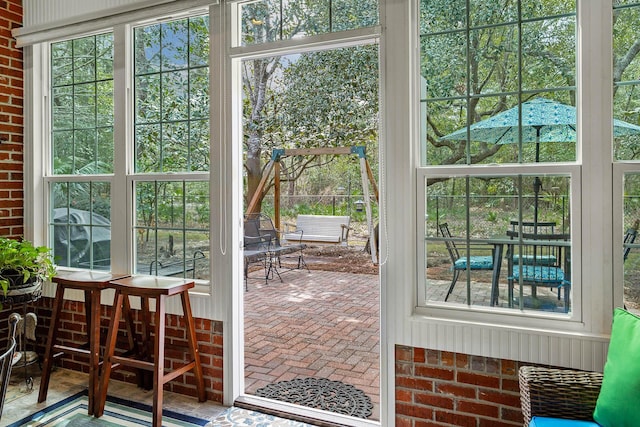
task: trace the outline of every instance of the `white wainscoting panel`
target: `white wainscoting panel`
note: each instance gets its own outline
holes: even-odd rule
[[[524,362],[595,371],[602,371],[606,359],[609,337],[576,333],[566,333],[551,331],[538,331],[534,329],[501,327],[484,324],[473,325],[473,324],[420,319],[412,323],[412,333],[411,342],[406,344],[414,347]]]

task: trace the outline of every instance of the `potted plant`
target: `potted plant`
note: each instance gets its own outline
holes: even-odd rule
[[[51,279],[56,274],[56,268],[53,262],[50,248],[43,246],[34,246],[30,241],[13,239],[0,237],[0,287],[2,291],[1,295],[5,297],[13,291],[17,291],[24,289],[25,293],[33,292],[34,289],[40,289],[43,282]]]

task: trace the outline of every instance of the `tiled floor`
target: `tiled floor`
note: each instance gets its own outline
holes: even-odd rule
[[[86,374],[64,369],[53,370],[46,402],[37,404],[38,389],[40,380],[38,368],[34,365],[28,372],[29,376],[33,375],[34,385],[30,390],[26,385],[24,371],[20,369],[14,372],[4,409],[0,422],[0,427],[9,425],[79,392],[86,389],[88,378]],[[190,397],[164,391],[163,408],[168,410],[210,421],[205,427],[313,427],[311,425],[254,411],[236,407],[228,408],[211,401],[201,403],[194,397]],[[117,381],[111,381],[109,387],[109,395],[152,406],[153,392],[140,389],[134,385]]]
[[[65,369],[55,369],[52,373],[46,402],[37,403],[38,391],[40,379],[38,365],[32,365],[29,369],[29,375],[33,376],[34,385],[32,390],[28,390],[24,382],[24,370],[16,369],[12,374],[12,390],[9,391],[0,422],[0,427],[8,425],[87,388],[88,376],[82,373]],[[210,420],[219,416],[227,409],[216,402],[207,401],[202,403],[198,402],[196,398],[173,393],[164,392],[163,408],[179,412],[196,417]],[[153,401],[153,392],[143,390],[131,384],[111,380],[109,387],[109,395],[131,400],[150,405]]]
[[[380,379],[379,358],[379,279],[378,275],[355,274],[314,270],[295,270],[282,274],[283,283],[276,278],[265,285],[264,281],[249,280],[249,289],[245,294],[245,391],[249,394],[270,383],[304,377],[318,377],[345,382],[362,390],[372,399],[374,410],[371,419],[379,419],[379,383]]]

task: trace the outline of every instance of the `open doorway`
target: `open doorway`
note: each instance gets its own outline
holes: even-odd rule
[[[380,419],[380,379],[378,242],[375,233],[378,215],[377,191],[378,161],[378,44],[351,46],[242,61],[243,84],[244,148],[243,154],[245,219],[244,322],[244,394],[264,398],[266,402],[288,402],[327,412],[375,421]],[[267,238],[260,237],[257,228],[274,230]],[[350,155],[342,155],[339,150],[356,150]]]

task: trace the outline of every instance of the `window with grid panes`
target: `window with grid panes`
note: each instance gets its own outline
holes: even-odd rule
[[[133,245],[132,273],[209,279],[208,249],[209,245],[209,26],[206,14],[132,28],[133,82],[114,81],[113,58],[126,53],[114,51],[113,32],[51,43],[51,174],[47,179],[50,187],[51,210],[49,217],[50,237],[59,266],[110,270],[110,250],[125,250],[127,241],[112,241],[111,208],[112,204],[127,205],[134,222],[128,234]],[[114,95],[119,91],[125,92],[128,85],[133,86],[131,141],[125,144],[114,142],[114,127],[125,127],[126,123],[114,123]],[[116,174],[124,174],[132,189],[112,187]],[[126,164],[118,165],[116,160],[126,158]],[[116,150],[125,150],[125,156]]]
[[[418,289],[420,305],[465,305],[483,309],[502,308],[567,313],[571,312],[571,269],[576,267],[570,261],[571,243],[570,239],[571,187],[578,174],[575,130],[576,6],[574,1],[463,1],[421,0],[419,25],[421,101],[421,167],[419,171],[421,191],[422,227],[425,239],[421,249],[421,281]],[[562,260],[557,260],[562,272],[553,271],[535,256],[530,264],[524,255],[529,234],[564,234]],[[561,119],[567,124],[561,127],[555,117],[556,105],[563,105],[574,115]],[[512,245],[508,233],[514,230],[526,238]],[[443,224],[448,228],[451,238],[442,234]],[[500,266],[500,277],[495,280],[496,264]],[[494,256],[498,249],[505,251],[500,259]]]

